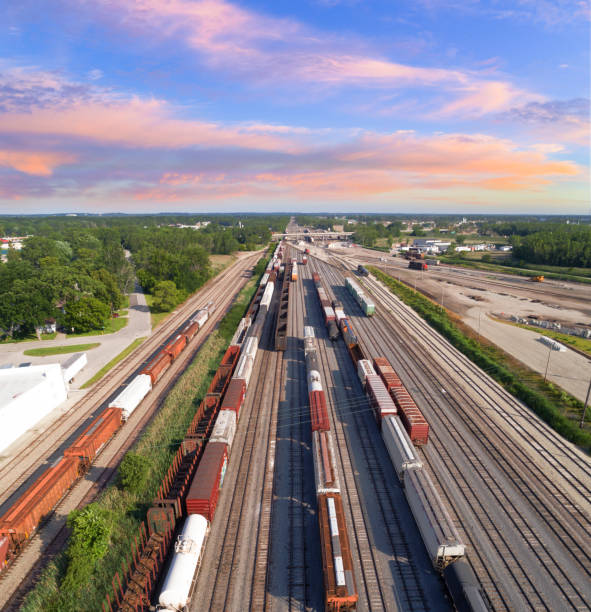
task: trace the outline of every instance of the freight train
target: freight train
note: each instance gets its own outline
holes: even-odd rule
[[[320,372],[315,335],[312,327],[306,326],[304,332],[304,350],[306,363],[311,424],[315,481],[318,507],[318,515],[325,596],[325,610],[332,612],[354,610],[357,604],[358,596],[353,570],[353,566],[336,465],[335,450]]]
[[[360,306],[366,316],[372,316],[375,312],[375,304],[371,298],[367,295],[362,287],[351,277],[346,277],[345,284],[348,289]]]
[[[408,268],[411,269],[424,270],[428,270],[428,265],[425,261],[419,260],[411,260],[408,265]]]
[[[51,510],[76,481],[89,467],[97,455],[121,426],[133,413],[166,370],[188,344],[214,311],[214,306],[212,302],[197,311],[175,335],[149,361],[139,374],[127,381],[108,405],[84,430],[80,435],[64,452],[63,456],[56,461],[38,478],[29,487],[0,519],[0,570],[18,554],[29,538],[33,535],[41,521]]]
[[[329,299],[325,289],[322,285],[319,275],[315,272],[313,275],[313,279],[321,306],[325,323],[330,340],[335,340],[338,338],[339,332],[337,325],[335,311]]]
[[[250,381],[265,320],[268,313],[274,291],[272,276],[265,279],[266,283],[254,320],[248,329],[241,345],[236,347],[239,357],[228,383],[218,398],[219,411],[214,416],[214,425],[208,440],[204,436],[202,443],[204,448],[195,471],[184,479],[187,484],[186,493],[178,505],[186,518],[174,548],[170,565],[158,596],[159,610],[183,610],[190,603],[191,591],[204,549],[210,524],[215,515],[220,490],[223,483],[240,413]]]

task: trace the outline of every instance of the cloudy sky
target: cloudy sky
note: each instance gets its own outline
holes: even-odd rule
[[[216,211],[325,211],[590,213],[589,165],[590,0],[138,0],[21,0],[3,5],[0,27],[0,213],[83,211],[95,212]]]

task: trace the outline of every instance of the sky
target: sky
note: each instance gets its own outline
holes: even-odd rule
[[[21,0],[5,4],[0,25],[0,213],[97,212],[365,212],[590,214],[590,36],[591,0],[126,0]]]

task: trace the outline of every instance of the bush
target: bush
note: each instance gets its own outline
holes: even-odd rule
[[[144,490],[150,468],[150,463],[147,457],[128,451],[124,457],[119,467],[118,474],[118,481],[121,489],[137,494]]]

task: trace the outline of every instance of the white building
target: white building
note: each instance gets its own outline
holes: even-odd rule
[[[67,392],[60,364],[50,364],[20,368],[0,369],[0,453],[9,446],[28,430],[34,427],[53,410],[67,399]]]
[[[428,239],[420,238],[413,241],[413,247],[419,249],[420,252],[435,254],[445,253],[451,245],[451,242],[438,240],[434,239]]]

